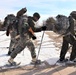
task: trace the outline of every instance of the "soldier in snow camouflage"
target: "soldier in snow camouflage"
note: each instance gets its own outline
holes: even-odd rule
[[[15,16],[12,14],[10,14],[5,17],[4,26],[6,26],[6,34],[8,37],[10,33],[11,39],[9,48],[8,55],[10,55],[14,49],[14,48],[17,43],[18,39],[14,38],[19,34],[18,27],[18,23],[17,25],[19,17],[24,14],[27,10],[26,8],[23,8],[17,12],[17,16]]]
[[[8,54],[9,56],[12,51],[14,47],[14,44],[18,41],[14,38],[17,36],[17,31],[15,27],[16,25],[15,26],[16,17],[12,14],[10,14],[6,16],[5,19],[4,24],[6,27],[6,35],[9,36],[9,33],[11,38],[9,49]]]
[[[17,55],[19,53],[27,46],[29,49],[30,50],[32,59],[32,63],[35,64],[35,63],[40,64],[40,60],[36,59],[35,47],[34,46],[33,42],[31,41],[31,37],[34,41],[36,38],[34,34],[34,32],[40,32],[42,30],[46,30],[46,28],[47,27],[43,26],[39,28],[36,28],[34,27],[35,23],[33,22],[37,22],[39,20],[40,16],[37,12],[33,14],[33,17],[28,17],[27,20],[28,19],[26,24],[26,18],[25,15],[21,16],[19,22],[20,22],[18,26],[19,30],[18,28],[19,32],[19,34],[17,38],[21,38],[20,39],[16,45],[16,46],[13,52],[11,53],[10,58],[8,61],[9,63],[13,65],[13,64],[17,64],[14,62],[14,59]],[[24,22],[23,23],[23,21],[24,21]]]
[[[69,22],[69,26],[66,33],[65,35],[64,33],[62,46],[60,54],[60,60],[59,58],[58,63],[61,63],[66,62],[68,64],[74,64],[72,63],[76,62],[75,57],[76,59],[76,37],[74,27],[75,27],[74,24],[74,20],[73,20],[75,16],[73,17],[71,13],[70,16],[68,18]],[[69,44],[72,45],[72,50],[70,55],[69,62],[66,58],[65,60],[65,56],[68,50],[69,46]],[[67,25],[67,24],[66,23],[66,25]]]

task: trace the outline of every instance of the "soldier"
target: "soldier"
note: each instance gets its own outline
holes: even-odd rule
[[[10,33],[11,39],[9,49],[8,54],[9,56],[14,49],[15,45],[16,45],[18,40],[15,39],[16,36],[19,35],[18,27],[18,23],[17,25],[19,17],[22,16],[26,11],[27,13],[27,9],[25,8],[23,8],[17,12],[17,16],[16,17],[14,16],[16,18],[12,25],[11,24],[7,26],[6,34],[8,37]]]
[[[36,39],[36,35],[35,37],[34,32],[39,32],[43,30],[46,30],[46,26],[43,26],[39,28],[35,28],[35,23],[33,22],[37,22],[39,20],[40,16],[37,12],[33,14],[33,17],[31,17],[29,16],[27,20],[27,24],[25,21],[26,20],[22,20],[24,21],[24,23],[20,23],[23,22],[21,20],[26,17],[22,16],[21,17],[20,21],[19,19],[20,24],[19,22],[20,25],[18,26],[19,30],[19,36],[16,38],[20,38],[19,42],[18,40],[18,43],[15,48],[13,52],[12,52],[8,61],[11,65],[16,65],[16,62],[14,62],[14,59],[17,55],[19,53],[27,46],[29,49],[31,53],[32,61],[31,63],[34,64],[39,64],[42,62],[36,58],[35,48],[33,42],[31,41],[31,37],[33,40]]]
[[[76,31],[76,29],[74,28],[74,19],[76,20],[76,17],[72,15],[72,13],[70,14],[70,16],[68,17],[69,18],[69,24],[71,25],[69,27],[67,31],[68,31],[67,34],[64,35],[64,37],[63,37],[63,43],[62,44],[61,52],[60,52],[60,59],[57,62],[60,63],[66,62],[67,64],[73,64],[74,62],[76,62],[75,57],[76,57],[76,41],[75,38],[76,38],[75,31]],[[68,60],[68,59],[65,59],[65,56],[67,52],[69,47],[69,44],[71,44],[72,45],[72,51],[71,51],[70,59]],[[75,17],[75,18],[74,18]]]
[[[14,25],[9,25],[11,26],[8,26],[6,33],[6,34],[8,37],[10,33],[10,39],[11,39],[9,48],[8,55],[10,55],[14,48],[14,44],[18,43],[16,42],[18,41],[14,38],[17,36],[17,32],[15,28],[14,29]]]
[[[13,46],[12,48],[13,44],[17,41],[14,39],[17,34],[17,32],[15,28],[15,24],[16,18],[13,14],[10,14],[6,16],[4,22],[5,27],[6,25],[6,35],[9,36],[9,33],[11,38],[9,49],[8,54],[9,56],[12,51],[13,49]]]

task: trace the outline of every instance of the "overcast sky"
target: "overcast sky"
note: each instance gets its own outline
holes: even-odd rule
[[[63,14],[67,16],[71,13],[69,12],[76,10],[76,0],[0,0],[0,18],[2,21],[7,14],[11,14],[12,13],[16,15],[17,11],[21,9],[22,8],[26,7],[27,9],[27,15],[31,15],[31,17],[34,12],[39,12],[41,16],[40,22],[41,21],[46,20],[48,17],[53,16],[51,17],[58,15],[59,14]]]

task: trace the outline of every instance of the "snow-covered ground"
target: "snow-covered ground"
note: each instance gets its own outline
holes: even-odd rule
[[[60,51],[56,49],[59,49],[57,48],[56,48],[54,43],[55,43],[53,39],[49,38],[50,37],[46,34],[44,34],[44,36],[42,44],[40,51],[39,58],[40,59],[43,61],[46,61],[51,65],[55,64],[58,59],[59,59],[59,55]],[[7,56],[8,50],[9,49],[5,47],[9,47],[10,39],[10,37],[8,37],[5,35],[5,31],[0,31],[0,66],[2,66],[6,64],[7,62],[8,64],[8,60],[10,56]],[[31,56],[29,51],[28,48],[25,48],[20,54],[19,53],[15,59],[16,62],[21,62],[20,66],[21,65],[22,66],[30,63],[31,61]],[[36,32],[37,39],[33,42],[35,42],[36,52],[38,55],[38,52],[40,45],[41,40],[43,32],[38,32],[37,34]],[[37,44],[36,42],[37,40]]]

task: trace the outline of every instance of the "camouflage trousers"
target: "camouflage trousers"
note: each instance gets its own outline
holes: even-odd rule
[[[75,38],[71,35],[68,35],[63,37],[63,41],[61,50],[60,55],[60,60],[64,60],[65,58],[65,56],[68,50],[69,46],[69,44],[72,45],[72,50],[70,55],[70,59],[71,61],[75,59],[76,57],[76,42]]]
[[[14,42],[12,39],[10,42],[9,49],[9,51],[12,52],[14,47],[13,48]]]
[[[35,48],[33,42],[29,39],[24,37],[22,38],[21,38],[15,46],[15,47],[12,53],[11,52],[11,57],[14,58],[18,55],[17,54],[24,50],[25,47],[27,46],[31,54],[32,59],[33,58],[36,58]]]
[[[17,41],[14,37],[12,40],[12,37],[10,43],[9,47],[9,51],[12,52],[18,42],[19,38]]]
[[[16,35],[17,37],[17,33],[14,29],[14,32],[13,29],[10,33],[11,39],[9,47],[9,50],[11,53],[14,47],[17,43],[18,40],[15,39]]]

